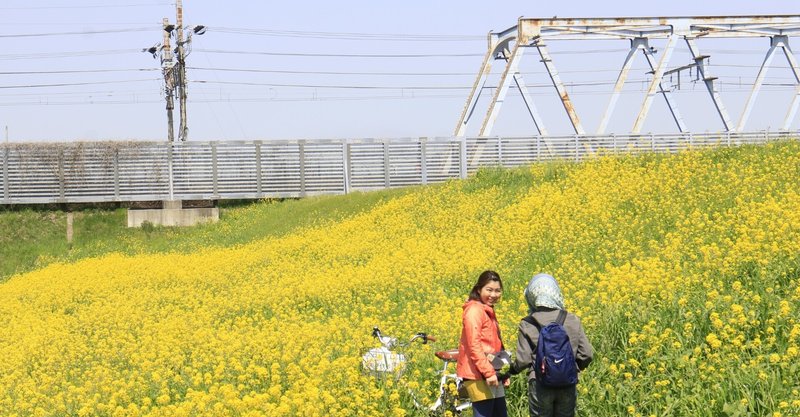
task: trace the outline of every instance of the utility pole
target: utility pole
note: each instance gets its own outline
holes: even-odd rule
[[[179,137],[181,141],[187,141],[188,137],[187,114],[186,106],[187,96],[187,85],[185,63],[186,52],[184,46],[184,40],[183,13],[182,0],[176,0],[177,49],[177,66],[178,88],[180,103],[180,118]]]
[[[187,114],[187,85],[185,59],[191,51],[192,34],[203,35],[207,28],[202,25],[194,25],[188,28],[186,41],[184,38],[183,13],[182,0],[176,0],[176,25],[170,24],[168,18],[163,18],[163,42],[142,50],[152,54],[155,59],[160,56],[162,70],[165,82],[166,105],[168,121],[168,138],[169,142],[175,141],[173,112],[175,95],[178,95],[180,111],[180,124],[178,134],[179,141],[186,141],[188,137]],[[176,47],[174,51],[169,43],[175,31]]]
[[[168,123],[168,142],[174,142],[174,122],[173,118],[175,79],[174,69],[174,64],[170,42],[170,35],[173,27],[169,24],[168,18],[163,18],[163,42],[161,58],[162,60],[162,69],[165,81],[166,104]]]

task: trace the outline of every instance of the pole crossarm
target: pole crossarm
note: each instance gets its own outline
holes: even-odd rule
[[[591,18],[520,18],[516,25],[502,31],[489,33],[489,48],[457,125],[455,137],[467,136],[466,127],[490,74],[490,62],[494,59],[506,59],[506,64],[478,135],[482,137],[490,135],[512,81],[516,84],[531,117],[540,135],[546,135],[545,124],[524,84],[519,69],[525,47],[536,47],[557,95],[565,108],[575,134],[582,135],[584,131],[576,110],[558,73],[546,45],[548,41],[587,40],[629,40],[631,47],[623,63],[609,101],[596,132],[601,135],[605,131],[628,76],[635,53],[641,49],[647,60],[652,77],[636,120],[630,132],[637,133],[642,129],[654,97],[659,94],[663,96],[680,133],[689,131],[680,114],[671,89],[662,84],[665,75],[677,73],[679,90],[681,71],[696,69],[707,90],[725,131],[742,131],[763,81],[764,74],[776,51],[782,50],[797,81],[796,92],[782,125],[783,130],[789,129],[800,107],[800,69],[789,47],[789,36],[800,36],[800,15],[756,15],[752,16],[690,16]],[[744,110],[737,124],[732,121],[719,93],[717,78],[710,73],[709,55],[701,55],[697,45],[698,41],[710,38],[759,38],[771,38],[771,49],[767,54]],[[670,58],[679,41],[686,43],[694,63],[675,68],[668,68]],[[647,43],[654,39],[667,41],[658,61],[653,54],[657,51]]]

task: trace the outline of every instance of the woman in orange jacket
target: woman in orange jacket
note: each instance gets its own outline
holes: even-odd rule
[[[472,403],[474,417],[508,417],[503,382],[499,381],[495,370],[487,356],[503,350],[499,325],[493,308],[502,295],[502,281],[496,272],[487,270],[480,274],[477,282],[470,292],[468,301],[463,305],[462,327],[456,373],[461,378]]]

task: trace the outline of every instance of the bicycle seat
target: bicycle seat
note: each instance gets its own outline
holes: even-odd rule
[[[449,350],[443,351],[439,351],[435,353],[435,356],[440,359],[446,361],[457,361],[459,354],[459,353],[458,349],[451,349]]]

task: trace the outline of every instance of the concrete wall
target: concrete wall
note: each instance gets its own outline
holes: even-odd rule
[[[127,222],[128,227],[140,227],[145,221],[157,226],[191,226],[202,223],[215,222],[219,221],[219,207],[199,208],[181,208],[181,201],[164,201],[164,206],[160,209],[128,209]]]

